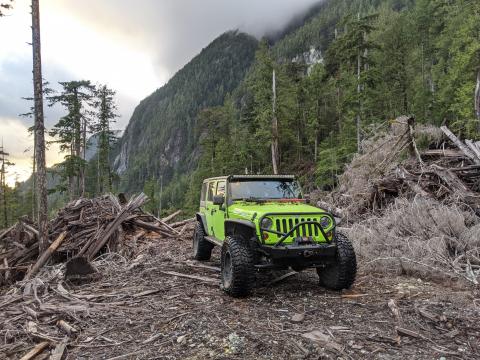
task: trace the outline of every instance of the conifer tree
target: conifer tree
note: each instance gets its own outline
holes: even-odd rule
[[[85,195],[85,170],[86,164],[85,157],[87,132],[89,131],[91,122],[91,114],[89,107],[95,88],[88,80],[79,81],[59,82],[63,89],[59,95],[49,96],[50,106],[59,103],[67,110],[67,114],[60,119],[50,132],[50,135],[56,138],[55,142],[60,144],[60,150],[67,152],[63,166],[63,171],[62,178],[68,181],[68,186],[63,185],[59,190],[64,191],[68,188],[70,199]]]
[[[106,85],[102,85],[95,88],[93,102],[95,121],[91,127],[92,132],[98,137],[97,158],[97,193],[101,194],[107,191],[112,191],[112,171],[110,165],[110,151],[112,144],[116,138],[114,133],[111,129],[111,125],[118,116],[116,113],[117,108],[114,101],[114,97],[116,92],[110,89]]]

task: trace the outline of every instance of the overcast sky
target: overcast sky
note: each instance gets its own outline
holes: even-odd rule
[[[259,37],[268,32],[280,30],[296,15],[300,14],[319,0],[80,0],[40,0],[43,76],[55,89],[58,81],[88,79],[95,83],[106,84],[117,91],[117,100],[120,116],[116,127],[122,130],[126,126],[135,106],[143,99],[166,82],[193,57],[224,31],[238,28]],[[32,120],[19,118],[18,114],[26,112],[31,104],[20,98],[32,95],[31,72],[31,50],[30,9],[28,0],[14,0],[14,10],[8,11],[7,16],[0,18],[0,135],[12,161],[17,164],[10,169],[8,180],[11,184],[16,177],[20,180],[26,179],[31,171],[30,163],[32,140],[26,129],[32,125]],[[49,129],[62,115],[62,108],[46,108],[46,124]],[[48,166],[61,161],[63,156],[53,144],[47,154]]]

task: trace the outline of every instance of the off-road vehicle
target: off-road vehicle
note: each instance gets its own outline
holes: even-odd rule
[[[292,269],[298,271],[308,268],[316,268],[322,286],[332,289],[340,289],[349,288],[355,280],[356,270],[356,258],[352,245],[346,236],[336,231],[337,219],[333,214],[308,204],[295,177],[287,175],[233,175],[207,179],[203,181],[199,211],[196,215],[197,222],[193,238],[193,257],[198,260],[209,260],[214,246],[221,246],[221,286],[225,292],[236,297],[248,295],[255,283],[256,272],[262,269]]]

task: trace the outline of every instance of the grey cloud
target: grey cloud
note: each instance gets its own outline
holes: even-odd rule
[[[165,71],[171,76],[219,35],[228,30],[239,29],[260,37],[266,34],[281,30],[293,18],[320,1],[318,0],[163,0],[144,0],[133,3],[127,0],[85,0],[81,1],[71,0],[50,0],[57,1],[59,6],[73,13],[77,17],[100,29],[121,35],[124,39],[144,46],[155,60],[160,78],[165,78]]]

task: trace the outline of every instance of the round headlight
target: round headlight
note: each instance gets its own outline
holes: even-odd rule
[[[323,216],[320,220],[320,224],[322,227],[323,228],[328,228],[330,226],[331,222],[330,218],[327,216]]]
[[[270,229],[272,227],[273,223],[273,221],[269,218],[266,218],[262,219],[261,223],[261,227],[265,229]]]

